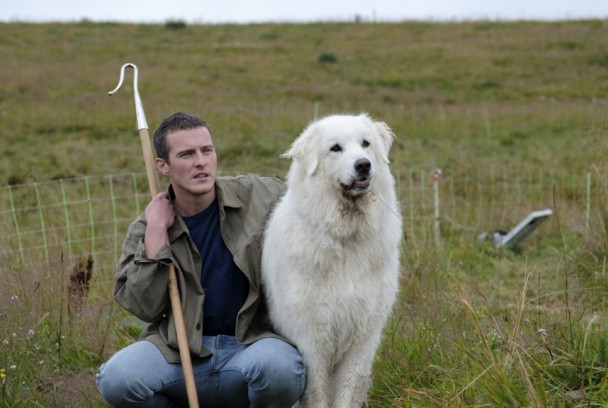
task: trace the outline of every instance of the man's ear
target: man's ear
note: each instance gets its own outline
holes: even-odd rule
[[[156,158],[155,162],[157,170],[158,170],[161,175],[168,176],[169,174],[169,165],[164,159],[160,158]]]

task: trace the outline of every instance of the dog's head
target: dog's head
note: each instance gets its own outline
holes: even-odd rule
[[[386,124],[382,122],[374,121],[367,113],[358,115],[332,115],[311,123],[294,142],[291,147],[282,157],[292,158],[295,164],[301,166],[310,177],[315,177],[321,174],[332,182],[346,195],[355,196],[368,191],[374,176],[378,170],[379,166],[385,166],[389,162],[388,155],[395,135]]]

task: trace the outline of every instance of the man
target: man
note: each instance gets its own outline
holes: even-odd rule
[[[113,406],[161,407],[187,404],[187,396],[167,287],[168,264],[174,264],[180,289],[186,329],[199,401],[203,407],[290,407],[298,400],[305,386],[305,370],[301,356],[294,347],[274,333],[270,324],[260,282],[261,241],[264,224],[273,204],[284,191],[284,184],[280,180],[255,176],[217,177],[217,158],[210,127],[201,119],[188,113],[178,112],[164,120],[154,134],[157,170],[172,181],[169,190],[153,198],[142,215],[129,227],[115,277],[114,298],[126,309],[147,323],[138,341],[119,351],[102,365],[97,376],[97,385],[104,398]],[[170,248],[165,244],[168,236]]]

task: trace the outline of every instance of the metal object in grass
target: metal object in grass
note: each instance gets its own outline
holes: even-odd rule
[[[180,356],[184,373],[187,395],[190,408],[199,407],[198,401],[187,337],[184,321],[178,286],[174,267],[171,263],[169,267],[168,287],[172,310],[175,321],[176,331]],[[146,119],[138,89],[138,69],[136,65],[131,63],[126,63],[121,67],[119,83],[115,89],[109,92],[110,96],[120,89],[124,80],[124,75],[126,68],[133,68],[134,72],[134,93],[137,123],[148,180],[151,197],[155,196],[159,193],[159,189],[156,179],[155,164],[150,141],[148,125]],[[167,245],[169,245],[168,238],[167,239]]]
[[[544,209],[546,210],[535,211],[531,213],[508,233],[501,230],[497,230],[487,233],[480,234],[477,238],[478,242],[491,241],[497,246],[510,247],[522,241],[536,229],[544,221],[553,214],[553,211],[549,209]]]

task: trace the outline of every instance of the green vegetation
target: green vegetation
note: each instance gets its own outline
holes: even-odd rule
[[[443,169],[445,201],[441,247],[433,242],[432,210],[403,207],[404,216],[416,219],[426,210],[429,222],[416,225],[403,246],[403,277],[400,297],[378,355],[369,405],[373,407],[486,406],[606,406],[608,402],[608,275],[608,215],[607,154],[608,26],[600,20],[545,23],[532,22],[408,23],[395,24],[187,25],[179,20],[156,25],[91,24],[0,24],[0,88],[1,148],[0,186],[110,174],[141,173],[143,169],[132,95],[132,71],[128,71],[124,88],[111,98],[106,94],[116,86],[121,65],[129,61],[139,66],[139,89],[151,130],[172,111],[187,110],[202,115],[213,127],[222,173],[284,174],[289,164],[278,157],[315,115],[366,111],[389,125],[397,135],[391,156],[393,170],[400,175],[399,191],[405,204],[418,203],[418,186],[434,167]],[[57,250],[34,267],[20,259],[17,244],[3,237],[0,295],[0,407],[104,406],[95,389],[94,374],[100,362],[137,335],[138,323],[128,319],[111,299],[113,260],[84,253],[77,264]],[[537,202],[556,210],[556,217],[514,251],[474,243],[467,226],[492,226],[496,217],[510,225],[529,210],[525,199],[544,191]],[[586,226],[581,194],[565,177],[551,177],[552,171],[576,177],[592,174],[593,205]],[[61,244],[61,212],[47,223],[45,239]],[[18,207],[36,207],[36,196],[15,194]],[[86,225],[92,204],[83,203],[81,223]],[[11,217],[6,215],[3,230],[12,230]],[[540,185],[526,181],[530,173]],[[504,213],[517,210],[513,220]]]

